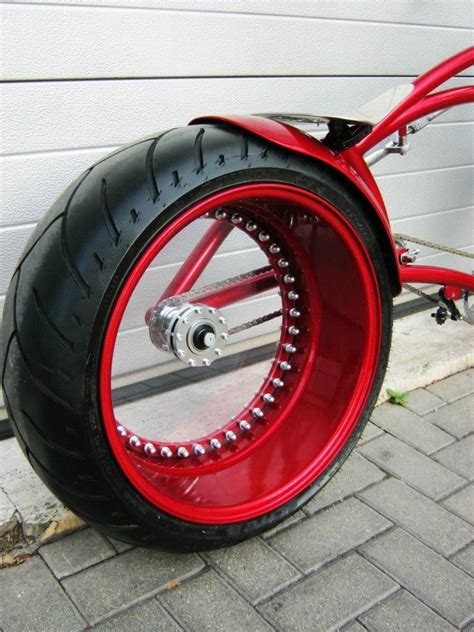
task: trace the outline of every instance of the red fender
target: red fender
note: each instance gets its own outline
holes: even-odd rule
[[[353,148],[346,150],[343,154],[332,151],[319,141],[296,128],[281,122],[257,116],[243,115],[222,115],[220,116],[204,116],[193,119],[190,124],[222,123],[243,129],[270,142],[295,152],[303,154],[328,165],[348,179],[362,194],[374,211],[373,217],[379,237],[383,240],[383,249],[392,284],[393,295],[397,295],[401,290],[401,286],[396,249],[392,236],[387,212],[379,189],[367,165],[359,153]]]

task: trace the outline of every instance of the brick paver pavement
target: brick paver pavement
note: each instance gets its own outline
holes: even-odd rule
[[[412,391],[406,410],[386,403],[376,410],[359,445],[335,478],[304,509],[269,533],[231,548],[199,554],[185,555],[139,549],[106,539],[89,527],[40,548],[37,554],[20,566],[0,570],[0,627],[2,631],[54,632],[86,629],[124,631],[221,631],[225,632],[278,630],[296,632],[308,630],[381,631],[440,631],[474,629],[474,597],[472,575],[474,571],[474,513],[472,433],[474,429],[473,400],[473,370],[463,372],[424,389]]]

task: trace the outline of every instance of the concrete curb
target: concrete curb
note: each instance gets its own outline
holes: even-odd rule
[[[0,567],[18,564],[30,556],[42,545],[84,526],[83,522],[50,493],[32,470],[13,438],[0,443]],[[386,387],[399,391],[409,391],[427,386],[448,376],[474,366],[474,350],[472,346],[472,330],[463,323],[448,322],[441,327],[436,325],[427,313],[423,312],[395,321],[390,362],[385,381],[379,399],[379,404],[387,400]]]

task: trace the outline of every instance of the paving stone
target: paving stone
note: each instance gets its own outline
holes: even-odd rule
[[[259,609],[279,630],[305,632],[336,630],[398,589],[398,585],[357,554],[354,553],[334,563],[317,573],[306,578],[291,588],[274,597]]]
[[[111,557],[115,555],[116,553],[112,546],[94,529],[89,528],[77,532],[69,536],[40,548],[39,553],[57,578],[61,578],[71,575]]]
[[[448,632],[456,629],[446,621],[417,599],[402,589],[397,593],[358,618],[369,632],[391,632],[398,630],[417,632],[421,630],[430,630],[430,632]]]
[[[133,548],[133,545],[114,539],[116,538],[107,537],[107,539],[118,553],[122,553],[129,550]]]
[[[38,556],[16,567],[0,570],[0,593],[1,597],[0,628],[3,632],[47,631],[52,630],[56,632],[72,632],[85,629],[86,625],[70,600],[66,595],[45,564]]]
[[[372,415],[372,421],[386,431],[428,455],[448,445],[453,442],[452,436],[442,430],[404,407],[386,403],[375,409]]]
[[[443,505],[451,511],[470,523],[474,524],[474,485],[469,485],[464,488],[443,501]]]
[[[343,465],[337,473],[310,502],[305,505],[304,512],[310,515],[321,509],[341,500],[366,487],[381,480],[385,475],[383,471],[357,453],[353,453]]]
[[[359,545],[390,527],[390,522],[356,499],[350,498],[296,525],[289,530],[277,535],[270,540],[271,545],[299,568],[305,572],[316,568]]]
[[[205,565],[198,556],[155,551],[137,548],[112,558],[62,581],[64,588],[90,623],[93,623],[139,599],[144,599],[165,588],[169,581],[181,581],[190,577],[202,570]]]
[[[152,598],[144,603],[142,603],[124,612],[110,618],[103,622],[91,628],[97,632],[180,632],[183,628],[177,624],[156,599]]]
[[[366,544],[362,549],[364,555],[422,601],[444,617],[454,625],[461,627],[468,623],[473,611],[472,606],[474,599],[473,585],[468,575],[422,543],[400,529],[395,529]]]
[[[410,393],[407,399],[406,408],[410,410],[418,415],[422,416],[446,405],[446,402],[436,395],[425,389],[420,388],[410,392]]]
[[[468,369],[448,377],[440,381],[426,387],[428,391],[433,393],[447,402],[452,402],[474,391],[474,369]]]
[[[474,576],[474,544],[472,544],[452,557],[452,561],[472,576]]]
[[[272,630],[266,621],[236,592],[217,575],[214,570],[210,569],[196,578],[170,591],[160,595],[159,599],[184,627],[190,630],[214,632],[219,630],[237,632],[259,632]]]
[[[341,632],[366,632],[366,628],[356,620],[340,628]]]
[[[374,462],[389,473],[404,480],[417,489],[436,500],[459,487],[465,480],[458,475],[401,441],[389,435],[385,434],[362,447],[359,451],[370,460]]]
[[[16,546],[22,537],[19,517],[14,506],[11,502],[8,497],[2,489],[0,489],[0,564],[2,563],[4,555],[8,553],[12,548]]]
[[[471,526],[435,502],[398,480],[391,478],[385,480],[373,487],[360,493],[359,497],[375,509],[425,543],[445,555],[449,555],[464,547],[472,540],[473,531]]]
[[[289,563],[262,541],[257,539],[252,539],[235,546],[206,553],[206,557],[222,572],[230,578],[236,588],[252,603],[259,601],[290,584],[301,577],[301,573],[294,569]]]
[[[458,438],[462,438],[474,431],[474,396],[463,397],[463,398],[446,407],[444,407],[425,416],[425,418],[428,422],[436,425],[450,434]]]
[[[450,469],[470,480],[474,479],[474,435],[471,435],[436,453],[433,458]]]
[[[383,432],[380,428],[369,421],[366,426],[360,439],[357,445],[363,445],[374,438],[383,434]]]
[[[268,539],[272,537],[278,533],[306,518],[306,515],[300,509],[288,518],[284,520],[271,529],[265,532],[260,536],[264,539]]]

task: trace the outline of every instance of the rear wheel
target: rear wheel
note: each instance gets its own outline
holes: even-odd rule
[[[391,331],[390,288],[381,253],[363,203],[348,185],[322,166],[227,129],[207,126],[172,131],[128,148],[93,167],[52,210],[24,255],[9,293],[4,329],[7,347],[4,383],[5,395],[18,437],[36,470],[56,494],[77,513],[107,533],[128,541],[192,549],[232,543],[275,525],[307,501],[332,476],[353,448],[372,410],[385,371]]]

